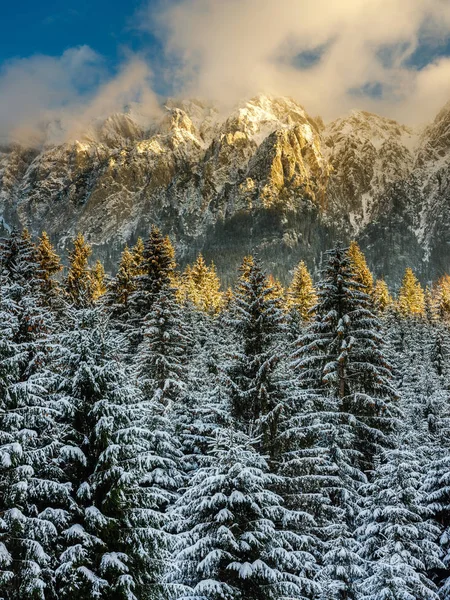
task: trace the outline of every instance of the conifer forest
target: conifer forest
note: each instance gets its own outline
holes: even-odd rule
[[[213,264],[207,264],[202,256],[180,271],[170,239],[154,226],[146,239],[124,249],[115,275],[109,277],[81,234],[74,239],[65,267],[46,233],[34,240],[27,231],[13,230],[0,244],[0,599],[13,600],[450,600],[450,276],[445,275],[424,289],[411,269],[406,270],[397,294],[382,280],[375,280],[357,243],[328,250],[323,257],[321,274],[313,279],[305,263],[300,261],[287,288],[264,270],[257,256],[244,256],[233,287],[224,290]]]

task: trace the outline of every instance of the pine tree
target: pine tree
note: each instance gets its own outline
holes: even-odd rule
[[[15,304],[15,310],[19,326],[16,341],[22,344],[28,344],[24,347],[28,353],[28,359],[31,364],[34,353],[33,342],[37,339],[50,332],[54,326],[54,317],[47,305],[46,298],[42,286],[42,272],[38,259],[36,247],[26,231],[21,233],[15,229],[9,239],[0,240],[0,267],[5,285],[5,292]]]
[[[192,302],[197,308],[211,314],[217,314],[221,307],[223,302],[223,295],[220,289],[220,282],[213,262],[207,266],[201,253],[199,254],[196,261],[193,265],[186,268],[183,274],[179,291],[179,297],[183,300]]]
[[[63,403],[68,410],[62,468],[71,486],[72,509],[69,522],[58,537],[61,550],[56,576],[58,599],[63,600],[76,597],[82,600],[98,597],[106,600],[161,597],[161,576],[166,561],[167,537],[164,533],[165,518],[164,510],[171,500],[171,492],[164,488],[163,474],[177,472],[170,457],[163,454],[167,437],[159,436],[159,415],[154,403],[144,398],[119,360],[120,339],[107,331],[98,311],[82,310],[72,314],[73,326],[59,340],[59,346],[55,347],[55,360],[61,379],[59,388]]]
[[[378,279],[375,284],[373,288],[372,296],[374,304],[375,309],[380,313],[384,313],[392,304],[393,300],[386,283],[383,279]]]
[[[432,299],[433,307],[438,317],[444,321],[448,321],[450,317],[450,275],[444,274],[433,287],[432,292]]]
[[[312,316],[311,312],[317,301],[316,293],[313,284],[311,276],[303,260],[301,261],[295,270],[291,284],[288,290],[288,308],[297,312],[303,322],[306,322],[310,320]]]
[[[44,231],[42,234],[37,247],[37,257],[40,267],[43,290],[46,297],[50,303],[54,303],[55,297],[57,297],[60,293],[58,280],[57,282],[56,277],[63,269],[60,258],[51,243],[48,234]]]
[[[411,269],[407,268],[399,291],[398,302],[399,308],[402,314],[408,317],[413,316],[423,316],[425,313],[425,298],[423,289]]]
[[[136,275],[143,275],[144,271],[143,267],[144,259],[145,246],[143,241],[141,237],[139,237],[136,242],[132,249],[132,253],[133,259],[135,266],[136,271]]]
[[[112,318],[116,321],[120,321],[122,325],[127,322],[130,316],[130,298],[136,287],[136,278],[139,273],[134,254],[126,245],[121,256],[119,267],[116,276],[108,285],[108,289],[105,298],[105,303],[108,307]]]
[[[252,267],[253,267],[254,263],[254,257],[251,255],[246,255],[243,259],[239,269],[239,271],[241,279],[245,280],[249,275]]]
[[[442,566],[439,556],[439,547],[434,543],[439,531],[430,519],[430,511],[426,508],[420,488],[422,477],[420,466],[415,456],[407,450],[398,449],[383,452],[382,462],[375,473],[374,481],[365,488],[366,497],[365,506],[360,515],[361,524],[358,531],[363,547],[363,555],[370,565],[370,575],[361,584],[361,597],[367,600],[389,599],[400,600],[407,598],[418,600],[437,600],[437,588],[427,576],[427,572]]]
[[[267,284],[271,291],[268,299],[276,299],[280,303],[280,307],[284,308],[285,300],[285,292],[284,288],[279,280],[270,273],[267,277]]]
[[[83,234],[79,233],[73,242],[73,248],[69,253],[69,267],[65,282],[65,289],[70,302],[76,307],[80,308],[89,306],[92,302],[92,278],[88,260],[92,252],[91,246],[85,241]]]
[[[321,566],[319,579],[322,589],[322,598],[339,600],[343,598],[358,598],[356,585],[365,572],[363,561],[359,555],[359,545],[354,535],[355,521],[358,513],[359,487],[366,482],[366,476],[355,465],[359,458],[359,453],[355,451],[355,435],[352,425],[341,418],[338,399],[325,393],[294,388],[291,393],[280,436],[282,448],[278,473],[282,476],[282,495],[288,506],[302,511],[310,516],[308,527],[303,529],[303,534],[309,536],[309,549]]]
[[[46,338],[52,327],[52,319],[42,302],[39,265],[36,258],[36,249],[28,234],[19,234],[16,230],[8,240],[2,240],[0,244],[0,556],[0,595],[11,600],[41,599],[54,597],[54,572],[55,538],[65,522],[67,509],[69,505],[68,492],[54,463],[61,445],[60,406],[49,398],[55,380],[47,367]]]
[[[136,358],[137,376],[144,393],[166,406],[171,407],[177,400],[185,388],[187,355],[190,344],[190,337],[179,306],[175,302],[174,290],[168,286],[161,289],[154,302],[152,310],[144,321],[144,338],[138,350],[138,354]]]
[[[226,378],[231,400],[232,414],[244,431],[262,434],[261,444],[264,449],[274,460],[276,452],[276,443],[279,419],[282,408],[282,393],[276,377],[275,370],[281,353],[280,336],[283,326],[284,316],[278,299],[273,297],[265,274],[256,259],[252,259],[248,270],[244,275],[245,263],[241,269],[242,274],[227,323],[237,334],[237,347],[233,357],[226,369]]]
[[[430,435],[427,440],[428,450],[424,467],[426,475],[423,488],[426,494],[425,500],[431,515],[439,529],[434,539],[439,543],[443,565],[440,569],[434,570],[434,580],[438,585],[440,598],[447,600],[450,596],[450,447],[449,443],[450,425],[450,408],[448,396],[448,390],[442,394],[433,394],[434,398],[428,398],[428,410],[425,416],[428,422]],[[424,440],[422,435],[419,446],[423,448]]]
[[[361,291],[370,296],[373,290],[373,276],[367,265],[365,257],[357,242],[353,240],[350,244],[348,251],[348,255],[350,260],[350,268],[353,274],[353,278],[360,286]]]
[[[152,309],[153,304],[158,296],[161,289],[171,285],[175,270],[174,249],[168,237],[164,237],[156,226],[152,226],[150,234],[144,248],[143,257],[138,269],[142,273],[136,276],[136,290],[130,295],[130,306],[132,310],[132,322],[134,329],[132,342],[135,347],[142,341],[143,333],[143,322]]]
[[[221,323],[221,317],[217,318],[194,309],[193,314],[186,315],[193,336],[189,361],[187,361],[185,393],[176,418],[176,425],[185,457],[186,471],[190,472],[209,461],[208,453],[210,440],[217,428],[224,426],[230,421],[226,394],[221,385],[219,373],[221,360],[229,341],[228,333]]]
[[[328,394],[338,399],[341,418],[352,424],[358,439],[355,449],[360,452],[359,466],[370,469],[372,458],[380,447],[388,443],[386,436],[394,427],[397,410],[393,402],[398,397],[393,385],[391,368],[384,355],[380,321],[373,315],[371,301],[353,278],[347,252],[340,247],[327,253],[328,261],[323,273],[323,278],[318,287],[318,303],[315,308],[316,315],[305,334],[299,338],[294,356],[294,367],[298,372],[299,385],[313,394]]]
[[[189,486],[177,504],[174,514],[180,528],[178,547],[174,557],[174,566],[168,581],[175,597],[192,600],[202,598],[217,600],[228,598],[239,600],[277,600],[281,598],[300,599],[318,597],[320,587],[314,582],[316,566],[313,556],[305,549],[308,540],[293,531],[302,521],[305,515],[284,508],[281,499],[271,489],[276,483],[276,477],[268,473],[267,462],[240,436],[225,434],[218,441],[213,451],[214,465],[198,469]]]
[[[91,296],[94,303],[96,301],[100,298],[106,293],[107,287],[105,281],[105,271],[103,265],[100,260],[97,260],[94,266],[91,270]]]

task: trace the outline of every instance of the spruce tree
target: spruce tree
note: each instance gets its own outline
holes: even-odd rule
[[[271,490],[277,483],[277,478],[269,473],[266,461],[238,434],[224,433],[218,440],[213,450],[214,464],[197,470],[185,492],[175,507],[174,516],[178,521],[180,533],[169,582],[174,598],[190,600],[201,598],[216,600],[227,598],[235,600],[277,600],[281,598],[299,599],[318,597],[320,588],[314,581],[316,566],[314,558],[305,548],[309,540],[294,531],[300,529],[304,514],[284,508],[281,498]]]
[[[69,522],[59,536],[60,554],[56,577],[59,600],[101,598],[106,600],[162,597],[161,578],[166,558],[167,539],[163,529],[165,523],[164,508],[169,502],[169,492],[161,488],[161,474],[172,469],[170,458],[156,453],[155,448],[161,450],[155,442],[160,418],[154,404],[143,397],[120,360],[121,340],[107,330],[98,310],[86,309],[72,313],[73,326],[59,338],[59,345],[55,347],[55,360],[60,378],[59,393],[68,413],[61,466],[70,484],[72,505]]]
[[[83,235],[80,232],[73,241],[73,248],[69,253],[69,266],[65,282],[65,290],[69,300],[75,307],[80,308],[89,306],[92,302],[92,277],[88,261],[92,253],[92,248],[85,240]]]
[[[370,296],[373,290],[373,276],[367,265],[365,257],[357,242],[353,240],[350,244],[348,251],[348,255],[350,260],[350,268],[353,274],[353,279],[360,285],[359,289],[366,294]]]
[[[444,321],[448,321],[450,317],[450,275],[444,274],[433,287],[432,292],[432,297],[433,309],[439,318]]]
[[[327,252],[328,262],[323,273],[323,278],[318,286],[318,302],[315,308],[316,315],[305,334],[299,338],[294,356],[294,367],[298,373],[298,381],[301,388],[316,394],[329,394],[337,399],[342,420],[352,423],[357,439],[355,450],[361,453],[357,463],[364,469],[370,469],[373,457],[379,449],[388,443],[386,435],[393,431],[397,410],[395,404],[397,394],[393,386],[392,371],[384,353],[380,322],[373,313],[371,301],[353,277],[347,251],[341,247]]]
[[[100,260],[97,260],[94,266],[91,270],[91,293],[92,301],[95,302],[101,298],[105,294],[107,290],[106,281],[105,282],[106,276],[105,271],[103,265]]]
[[[392,305],[393,301],[386,283],[383,279],[378,279],[375,284],[373,288],[372,295],[374,306],[378,313],[383,313]]]
[[[36,249],[27,233],[20,234],[16,230],[8,240],[2,240],[0,244],[0,515],[0,595],[11,600],[54,598],[54,561],[56,552],[55,539],[65,523],[69,504],[68,491],[54,462],[62,445],[61,406],[51,399],[51,394],[55,381],[49,369],[46,353],[47,337],[53,326],[52,318],[42,300],[40,269],[36,256]]]
[[[44,231],[42,234],[37,247],[37,257],[40,267],[43,291],[48,303],[53,306],[57,301],[58,297],[61,293],[59,283],[56,278],[63,268],[60,257],[59,257],[50,241],[48,234]]]
[[[132,254],[135,265],[137,275],[141,275],[144,274],[143,266],[144,260],[144,256],[145,246],[143,241],[141,237],[139,237],[136,242],[132,249]]]
[[[407,450],[397,449],[382,452],[381,463],[376,470],[373,482],[365,488],[365,504],[359,518],[360,526],[357,532],[362,543],[362,554],[369,564],[370,574],[361,584],[361,598],[368,600],[379,600],[384,599],[401,600],[408,598],[419,600],[438,600],[437,589],[428,576],[428,572],[441,567],[439,547],[434,543],[439,531],[430,519],[430,511],[425,505],[425,500],[421,491],[422,474],[420,465],[413,453]]]
[[[269,295],[269,299],[276,299],[280,303],[280,307],[284,308],[285,304],[285,291],[283,286],[279,280],[270,273],[267,277],[267,284],[271,291]]]
[[[132,323],[134,331],[132,335],[132,342],[135,348],[143,339],[143,322],[152,309],[153,304],[158,296],[161,289],[171,285],[175,268],[174,249],[168,237],[164,237],[156,226],[152,226],[149,237],[144,246],[143,257],[138,269],[139,273],[136,278],[136,288],[130,297],[130,305],[132,312]]]
[[[423,289],[411,269],[407,268],[399,291],[398,302],[399,309],[404,316],[411,317],[424,316],[425,312],[425,297]]]
[[[107,292],[105,298],[105,303],[113,320],[123,327],[130,317],[130,298],[136,287],[136,278],[139,273],[134,253],[126,246],[123,251],[116,276],[109,282]]]
[[[154,301],[152,310],[144,321],[144,335],[136,358],[137,374],[140,385],[145,394],[168,406],[176,402],[185,389],[187,357],[190,345],[190,337],[180,307],[176,304],[174,290],[168,286],[161,289]]]
[[[220,282],[213,262],[208,266],[205,262],[202,254],[199,254],[196,261],[192,266],[188,266],[185,270],[182,277],[179,293],[180,297],[184,300],[192,302],[197,308],[211,314],[217,314],[221,307],[223,302],[223,295],[220,289]]]
[[[308,322],[312,317],[312,309],[317,302],[317,298],[312,279],[304,261],[301,261],[295,270],[292,281],[287,293],[288,297],[287,304],[289,309],[296,311],[302,322]]]
[[[284,318],[279,299],[273,297],[265,274],[257,260],[253,258],[248,267],[244,264],[241,269],[242,275],[226,323],[233,328],[236,336],[236,349],[226,368],[226,378],[230,396],[232,414],[243,431],[257,433],[262,436],[261,440],[262,448],[275,460],[279,418],[283,409],[282,392],[275,371],[281,353],[280,336],[283,326]]]

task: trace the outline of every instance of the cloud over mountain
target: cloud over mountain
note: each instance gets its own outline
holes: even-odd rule
[[[46,123],[51,121],[60,123],[52,135],[60,138],[76,136],[90,120],[121,110],[127,103],[138,101],[149,117],[158,112],[158,98],[152,88],[172,94],[202,97],[223,105],[225,109],[242,99],[262,92],[290,96],[301,102],[309,112],[331,119],[358,107],[413,124],[428,121],[450,97],[450,4],[444,0],[280,0],[167,0],[156,5],[153,1],[134,18],[135,36],[150,32],[159,39],[160,49],[150,60],[144,44],[141,54],[126,57],[111,73],[99,53],[85,45],[68,49],[60,56],[37,55],[8,61],[0,67],[0,139],[40,141]]]

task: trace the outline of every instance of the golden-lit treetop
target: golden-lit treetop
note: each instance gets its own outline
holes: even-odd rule
[[[139,237],[136,242],[131,251],[132,256],[135,266],[135,274],[138,275],[144,274],[143,273],[142,265],[144,257],[144,243],[141,237]]]
[[[243,258],[241,265],[239,269],[240,277],[244,279],[247,279],[254,264],[254,258],[252,255],[248,255]]]
[[[100,260],[97,260],[94,266],[91,270],[91,286],[90,288],[92,300],[95,302],[97,300],[103,295],[105,294],[107,290],[105,278],[105,271],[103,265]]]
[[[118,270],[115,279],[111,282],[109,287],[113,294],[115,303],[126,305],[128,304],[129,297],[136,288],[135,277],[138,273],[138,268],[136,264],[134,248],[132,252],[126,245],[121,256]]]
[[[393,303],[393,300],[386,283],[383,279],[378,279],[375,284],[373,288],[372,296],[374,303],[375,307],[378,311],[383,312]]]
[[[367,294],[371,295],[373,288],[373,276],[367,265],[366,259],[357,242],[356,241],[352,241],[349,247],[348,252],[352,272],[353,272],[355,281],[361,285],[361,290]]]
[[[49,238],[48,234],[44,231],[41,236],[37,248],[37,258],[40,265],[42,279],[48,282],[58,273],[63,269],[60,258],[56,252]]]
[[[303,321],[308,321],[311,317],[311,311],[317,302],[317,297],[312,278],[304,261],[301,261],[295,269],[292,281],[287,293],[287,305],[289,310],[296,310]]]
[[[436,316],[444,320],[450,320],[450,276],[446,273],[436,282],[431,291],[431,298],[433,311],[435,312]]]
[[[267,282],[270,292],[267,296],[268,299],[276,299],[280,301],[280,303],[284,305],[285,294],[285,290],[280,281],[271,274],[267,275]]]
[[[77,306],[84,306],[88,304],[92,301],[91,290],[91,272],[89,267],[88,260],[92,253],[91,246],[85,240],[83,235],[79,233],[73,242],[73,248],[69,253],[69,267],[66,279],[66,291],[71,301]]]
[[[216,314],[220,310],[223,303],[223,294],[220,290],[220,281],[214,263],[207,265],[202,255],[203,254],[199,254],[194,264],[186,267],[180,282],[177,297],[182,300],[186,300],[190,301],[199,309],[211,314]]]
[[[411,268],[407,268],[404,275],[398,297],[398,306],[403,315],[408,316],[420,316],[425,314],[425,297],[423,289],[420,283],[415,276]]]

